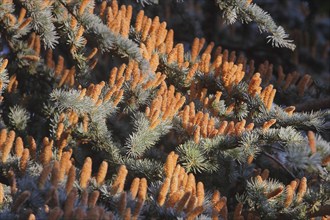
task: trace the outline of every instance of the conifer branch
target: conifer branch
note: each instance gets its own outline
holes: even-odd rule
[[[134,128],[135,132],[128,136],[130,137],[126,140],[125,149],[126,147],[126,153],[128,157],[137,158],[142,156],[145,152],[147,150],[154,146],[161,136],[165,135],[171,129],[170,125],[165,123],[158,125],[155,129],[151,130],[150,128],[150,124],[146,117],[142,114],[138,114],[135,116],[134,123],[135,123]]]
[[[250,22],[255,21],[257,24],[261,33],[264,32],[270,33],[272,35],[267,36],[268,42],[272,42],[272,46],[279,47],[285,47],[294,50],[296,46],[292,42],[292,40],[286,39],[288,35],[281,26],[277,26],[269,14],[262,9],[257,5],[253,3],[249,4],[246,0],[241,0],[229,1],[217,0],[217,4],[219,5],[220,9],[224,11],[224,17],[229,24],[235,23],[238,18],[243,22],[249,23]]]
[[[20,1],[20,2],[27,11],[30,16],[32,19],[32,27],[41,37],[46,47],[54,49],[56,44],[58,43],[58,37],[55,28],[54,24],[52,22],[52,16],[51,7],[47,5],[48,3],[39,0],[35,0],[33,1]]]
[[[176,43],[173,30],[166,30],[166,22],[161,22],[159,17],[149,18],[142,10],[136,15],[135,24],[131,23],[134,7],[126,5],[118,5],[117,1],[97,1],[88,0],[31,2],[0,0],[0,36],[10,48],[7,59],[0,59],[0,182],[6,185],[0,184],[0,219],[14,218],[117,219],[222,218],[306,219],[326,207],[329,201],[329,183],[330,145],[325,136],[329,110],[305,113],[295,112],[295,106],[279,107],[274,95],[295,92],[287,96],[289,101],[310,99],[316,86],[309,75],[285,74],[280,70],[277,78],[273,76],[273,66],[265,61],[256,72],[253,62],[247,63],[247,59],[219,47],[213,51],[214,43],[206,43],[204,38],[195,38],[188,52],[183,43]],[[256,20],[261,26],[261,31],[269,33],[271,41],[276,45],[293,47],[292,42],[286,39],[286,33],[272,21],[268,14],[249,1],[217,1],[233,21],[239,18],[246,22]],[[220,186],[221,192],[217,190],[211,196],[210,191]],[[41,44],[55,49],[43,50]],[[288,175],[277,174],[284,170]]]
[[[85,12],[81,15],[78,15],[68,4],[60,0],[61,4],[85,27],[87,32],[93,36],[95,35],[96,44],[102,52],[108,52],[111,50],[117,50],[120,55],[124,56],[137,61],[141,70],[142,71],[147,74],[149,73],[149,65],[146,61],[142,56],[137,46],[132,40],[125,38],[118,34],[113,33],[107,26],[103,24],[100,18],[93,14],[87,13],[89,12]]]

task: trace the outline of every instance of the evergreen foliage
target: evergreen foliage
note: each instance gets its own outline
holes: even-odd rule
[[[173,31],[166,28],[167,24],[158,17],[148,18],[143,10],[136,12],[131,5],[119,5],[117,0],[107,1],[77,0],[20,1],[0,0],[0,41],[10,49],[0,60],[0,219],[306,219],[330,215],[330,145],[327,139],[330,110],[299,112],[292,105],[282,106],[276,104],[276,95],[290,94],[290,100],[312,98],[320,86],[308,75],[284,74],[281,68],[276,77],[272,71],[272,65],[266,62],[255,72],[254,64],[244,57],[207,43],[204,38],[195,38],[188,51],[181,42],[176,44]],[[239,19],[245,22],[256,21],[261,31],[270,33],[269,39],[274,46],[294,48],[283,28],[277,26],[267,13],[250,1],[216,1],[230,23]],[[152,1],[137,1],[144,5]]]
[[[282,26],[277,26],[270,15],[258,6],[251,1],[241,0],[230,1],[222,0],[217,0],[217,4],[219,5],[220,9],[224,11],[224,16],[230,25],[239,19],[243,22],[248,23],[252,21],[256,22],[261,33],[266,32],[272,35],[267,36],[268,42],[271,42],[273,46],[278,47],[285,47],[294,50],[296,46],[294,45],[292,40],[286,39],[288,35]]]

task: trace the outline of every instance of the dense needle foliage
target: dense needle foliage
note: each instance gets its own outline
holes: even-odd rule
[[[0,219],[236,219],[296,219],[323,218],[330,213],[330,178],[329,112],[327,108],[329,85],[315,81],[309,74],[288,73],[280,66],[274,74],[272,63],[266,61],[258,67],[246,57],[197,37],[188,45],[176,41],[175,34],[158,16],[148,17],[143,10],[137,10],[126,2],[121,4],[116,1],[69,0],[0,0],[0,149]],[[216,0],[214,6],[221,10],[227,22],[254,22],[262,33],[267,33],[267,39],[274,47],[284,47],[294,50],[296,46],[282,27],[277,25],[269,14],[252,2],[243,0],[227,1]],[[145,6],[153,2],[147,0],[138,1]]]

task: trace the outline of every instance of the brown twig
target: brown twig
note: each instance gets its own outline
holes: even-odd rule
[[[290,174],[290,176],[294,179],[296,179],[296,176],[289,170],[284,166],[285,165],[280,162],[282,161],[280,161],[274,157],[270,154],[266,152],[263,151],[262,153],[274,161],[280,165],[280,167],[282,167],[286,172]]]

